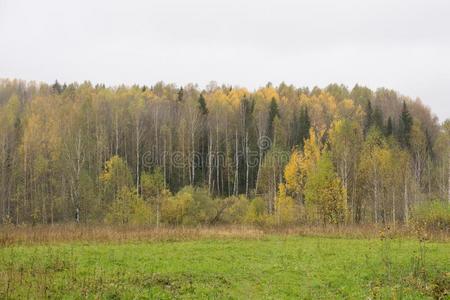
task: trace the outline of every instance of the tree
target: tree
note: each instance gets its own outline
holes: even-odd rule
[[[105,163],[104,172],[100,175],[100,179],[104,184],[104,200],[108,202],[116,198],[118,193],[122,188],[126,187],[130,187],[132,184],[132,178],[131,173],[128,167],[121,157],[117,156],[113,156],[112,158]]]
[[[369,101],[368,99],[367,104],[365,111],[366,114],[364,122],[364,133],[367,134],[372,126],[373,126],[373,112],[372,105],[370,99]]]
[[[123,186],[118,193],[115,199],[111,205],[108,213],[106,216],[106,222],[114,224],[128,224],[137,225],[150,224],[151,220],[152,212],[150,208],[136,193],[137,192],[131,190],[127,187]]]
[[[322,220],[323,224],[337,224],[342,223],[346,220],[347,212],[347,201],[346,190],[334,170],[330,155],[326,150],[321,156],[317,163],[311,171],[307,179],[305,186],[305,203],[310,216],[314,220]]]
[[[198,107],[202,115],[207,115],[208,113],[208,109],[206,103],[206,101],[203,95],[203,93],[201,93],[198,99]]]
[[[299,150],[294,149],[286,166],[284,172],[284,176],[286,183],[286,188],[288,193],[301,202],[303,202],[304,190],[306,179],[309,174],[313,169],[320,158],[321,152],[321,146],[319,140],[316,136],[314,129],[311,128],[309,133],[310,137],[305,142],[303,154]]]
[[[225,222],[248,222],[241,216],[262,210],[252,221],[270,224],[284,223],[283,208],[293,200],[301,215],[305,207],[305,185],[315,170],[325,148],[330,156],[336,173],[348,195],[348,206],[355,222],[408,222],[410,207],[433,197],[450,198],[450,159],[448,125],[439,123],[430,110],[420,102],[383,88],[373,92],[368,88],[356,85],[349,94],[343,85],[333,84],[323,89],[291,86],[283,83],[277,87],[271,84],[250,92],[244,88],[213,84],[201,91],[193,84],[180,87],[160,82],[149,88],[136,85],[108,87],[103,84],[73,83],[67,85],[26,82],[18,80],[0,80],[0,218],[9,223],[52,223],[72,221],[78,209],[81,222],[96,222],[104,219],[123,187],[134,191],[156,216],[148,222],[176,224],[207,224]],[[172,204],[179,208],[185,199],[192,199],[197,204],[173,218],[165,214]],[[207,185],[208,198],[196,189]],[[280,193],[280,183],[286,186],[286,194]],[[184,189],[187,184],[192,184],[192,193]],[[264,137],[271,137],[268,143],[261,143]]]
[[[362,155],[361,150],[363,139],[363,135],[361,127],[356,121],[353,121],[346,119],[335,121],[329,133],[329,141],[332,159],[337,167],[337,171],[342,181],[344,187],[347,191],[350,199],[352,216],[352,220],[354,220],[356,208],[357,182],[357,170],[359,158]]]
[[[447,193],[449,205],[450,203],[450,151],[448,150],[450,147],[450,141],[447,146],[448,147],[444,147],[444,149],[447,149],[447,155],[448,163],[447,161],[448,170],[447,174],[448,180]],[[447,119],[444,123],[443,127],[444,135],[450,140],[450,119]]]
[[[141,178],[141,184],[142,192],[141,194],[143,198],[147,203],[151,203],[154,208],[156,212],[156,224],[158,228],[160,226],[161,212],[161,205],[165,198],[169,195],[169,191],[165,189],[164,177],[160,168],[156,168],[152,174],[144,173]]]
[[[54,84],[52,86],[53,91],[56,93],[61,94],[63,92],[63,88],[58,81],[57,79]]]
[[[298,120],[294,119],[295,124],[294,129],[295,133],[296,133],[294,137],[295,143],[295,145],[299,145],[301,150],[302,149],[303,149],[305,141],[309,138],[309,135],[311,124],[308,112],[308,108],[305,106],[300,109],[300,112]]]
[[[275,202],[275,210],[276,222],[278,225],[282,225],[293,224],[297,220],[299,216],[299,212],[298,205],[296,204],[294,199],[286,194],[286,188],[284,184],[280,184],[279,189],[278,195]]]
[[[280,117],[278,106],[276,99],[273,97],[271,100],[269,108],[268,123],[268,128],[267,130],[268,136],[273,142],[274,138],[274,124],[275,118]]]
[[[377,106],[374,110],[372,116],[372,121],[373,125],[371,126],[375,126],[378,128],[382,131],[384,131],[384,126],[383,113],[381,109]]]
[[[184,92],[183,87],[179,87],[181,88],[178,91],[177,96],[177,100],[178,102],[182,102],[184,98]]]
[[[406,102],[404,100],[402,110],[399,121],[399,132],[398,130],[400,144],[401,144],[403,148],[408,148],[409,150],[411,138],[411,132],[413,124],[413,119],[409,112]]]

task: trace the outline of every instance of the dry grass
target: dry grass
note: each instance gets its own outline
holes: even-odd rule
[[[61,224],[62,225],[33,226],[0,226],[0,246],[16,245],[49,244],[73,242],[112,242],[119,243],[133,241],[176,241],[224,238],[259,239],[269,235],[289,235],[356,238],[377,238],[384,236],[413,238],[417,237],[417,233],[406,227],[397,227],[396,231],[389,228],[372,225],[344,226],[296,226],[280,228],[269,228],[245,226],[175,227],[165,227],[161,228],[147,227],[91,225]],[[439,241],[449,241],[450,237],[447,232],[430,232],[420,235],[429,239]]]

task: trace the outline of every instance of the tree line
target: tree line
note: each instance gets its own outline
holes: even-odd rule
[[[128,86],[108,87],[89,83],[49,84],[10,80],[0,80],[0,220],[5,223],[50,224],[77,220],[88,223],[185,224],[244,223],[292,224],[297,223],[408,223],[411,207],[432,199],[450,199],[450,121],[440,124],[432,112],[417,99],[412,99],[385,88],[374,90],[356,84],[351,90],[342,85],[331,84],[324,88],[300,88],[282,83],[278,87],[270,84],[253,91],[242,88],[210,83],[204,90],[195,85],[178,86],[161,82],[151,86]]]

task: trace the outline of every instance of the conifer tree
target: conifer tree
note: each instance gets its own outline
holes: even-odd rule
[[[411,132],[413,123],[413,119],[409,112],[408,108],[405,101],[404,100],[402,111],[400,116],[399,125],[398,131],[400,144],[401,144],[403,148],[410,148],[411,144],[410,145]]]

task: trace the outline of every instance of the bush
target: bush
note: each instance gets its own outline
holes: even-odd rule
[[[233,196],[223,199],[223,203],[224,201],[226,206],[221,218],[221,221],[228,224],[244,224],[249,208],[250,201],[244,196],[242,195],[238,197],[237,196]]]
[[[267,223],[267,219],[268,215],[267,214],[266,204],[263,198],[259,197],[257,197],[251,201],[245,218],[247,223],[252,224],[259,225],[263,225]]]
[[[110,207],[107,215],[106,216],[105,221],[110,224],[125,224],[138,225],[151,224],[153,220],[153,213],[150,206],[144,201],[133,191],[126,187],[123,187],[119,192],[116,198]]]
[[[206,224],[215,216],[215,208],[213,199],[209,195],[208,190],[201,188],[195,188],[188,186],[182,189],[174,196],[170,197],[162,203],[162,217],[164,222],[173,225],[189,225]]]
[[[430,230],[449,230],[450,226],[450,206],[448,203],[441,200],[434,200],[432,201],[428,201],[415,205],[412,211],[412,221],[414,225],[420,228]]]

